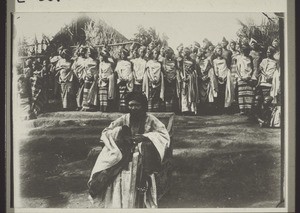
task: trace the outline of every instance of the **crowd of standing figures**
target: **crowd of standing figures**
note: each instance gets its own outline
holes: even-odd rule
[[[181,43],[174,52],[172,48],[165,46],[160,46],[153,40],[147,47],[134,43],[128,50],[124,47],[119,49],[119,57],[115,58],[110,55],[110,47],[103,47],[99,51],[90,46],[80,46],[73,55],[68,47],[60,46],[56,54],[48,58],[26,59],[22,71],[18,77],[18,97],[19,105],[25,114],[25,119],[32,119],[42,112],[46,112],[51,100],[59,100],[61,107],[57,111],[66,110],[114,112],[127,112],[125,101],[126,94],[132,91],[142,91],[148,99],[148,112],[172,112],[183,115],[201,115],[221,113],[239,113],[255,120],[260,126],[273,127],[280,127],[281,101],[280,78],[280,58],[279,41],[275,39],[268,47],[261,49],[254,39],[229,42],[225,38],[217,45],[213,45],[208,39],[204,39],[202,46],[197,41],[185,48]]]

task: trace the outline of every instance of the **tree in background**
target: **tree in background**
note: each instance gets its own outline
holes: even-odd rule
[[[28,44],[27,38],[24,37],[18,41],[18,56],[28,56],[29,46],[29,42]]]
[[[128,39],[113,28],[107,24],[102,20],[99,19],[97,22],[92,20],[88,21],[90,22],[85,23],[84,30],[86,38],[85,40],[86,44],[95,46],[98,45],[105,45],[119,43],[123,42],[128,41]]]
[[[271,45],[273,40],[276,39],[280,40],[279,39],[279,23],[278,18],[272,18],[274,19],[269,18],[266,14],[262,14],[266,16],[267,16],[267,21],[266,19],[262,19],[262,21],[260,25],[255,25],[253,19],[247,19],[245,23],[240,20],[238,20],[238,22],[241,26],[242,27],[238,30],[237,35],[240,41],[246,38],[248,41],[252,38],[256,40],[260,46],[264,49]]]
[[[143,26],[139,25],[137,31],[138,29],[138,32],[134,34],[134,36],[133,40],[145,46],[147,46],[153,41],[154,41],[158,44],[156,45],[164,46],[168,46],[168,42],[167,42],[169,38],[165,34],[159,35],[154,28],[150,27],[149,29],[145,29]]]
[[[85,45],[95,47],[101,45],[105,46],[109,51],[111,55],[115,58],[118,58],[119,49],[121,46],[108,47],[109,43],[110,44],[122,43],[128,41],[128,39],[112,27],[107,24],[103,20],[99,19],[97,22],[93,20],[86,22],[83,29],[85,33],[85,39],[84,43]],[[100,50],[99,46],[98,48],[97,47],[98,51]]]

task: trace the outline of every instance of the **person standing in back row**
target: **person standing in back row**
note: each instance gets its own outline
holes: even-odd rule
[[[83,95],[84,85],[84,79],[85,71],[86,65],[85,67],[86,57],[86,53],[87,51],[85,47],[80,47],[77,54],[78,57],[75,60],[72,65],[72,69],[77,79],[77,90],[76,94],[77,110],[81,110],[82,108]]]
[[[133,69],[132,63],[128,60],[129,52],[126,48],[121,48],[120,53],[120,60],[119,60],[115,69],[115,72],[117,76],[117,83],[119,91],[119,111],[121,112],[125,112],[127,111],[125,103],[125,100],[126,94],[133,91],[133,74],[132,67]]]
[[[131,61],[133,64],[133,74],[134,80],[133,91],[140,91],[141,93],[142,89],[143,79],[146,68],[146,63],[147,63],[145,59],[144,58],[146,52],[146,48],[145,46],[141,46],[138,50],[138,53],[139,57],[131,60]]]
[[[180,93],[179,86],[179,74],[176,61],[175,62],[174,56],[174,52],[171,48],[167,48],[166,50],[165,48],[165,57],[162,63],[164,77],[165,95],[165,110],[168,112],[178,112],[179,108],[178,107],[178,98]]]
[[[224,107],[228,107],[228,103],[231,98],[230,95],[230,88],[227,88],[231,85],[229,83],[228,85],[228,80],[230,77],[230,71],[225,60],[222,55],[222,47],[218,44],[215,49],[215,54],[217,58],[213,60],[213,65],[215,74],[217,78],[218,82],[217,96],[215,101],[219,113],[223,113],[224,111]]]
[[[83,98],[82,107],[82,111],[96,111],[96,107],[98,104],[98,67],[97,52],[93,47],[89,47],[87,53],[87,58],[85,62],[85,68],[84,83]]]
[[[221,43],[222,49],[222,56],[226,61],[227,67],[230,68],[231,66],[232,52],[228,49],[227,48],[227,47],[229,43],[224,36]]]
[[[164,101],[164,77],[162,71],[162,66],[160,62],[158,62],[159,52],[159,51],[156,47],[149,56],[152,59],[147,62],[146,67],[146,71],[144,75],[142,91],[145,93],[148,100],[148,105],[149,111],[156,111],[156,112],[161,110],[162,101]]]
[[[71,56],[70,51],[66,50],[68,49],[64,49],[60,52],[61,60],[60,58],[56,65],[56,70],[61,88],[62,107],[64,111],[68,110],[72,110],[75,108],[76,104],[76,94],[74,88],[74,74],[72,69],[71,68]]]
[[[237,50],[237,43],[235,41],[231,41],[230,44],[230,49],[232,53],[231,64],[230,71],[231,69],[231,76],[233,84],[234,92],[234,102],[236,103],[238,102],[237,98],[238,100],[237,82],[237,65],[237,61],[240,56],[240,52],[241,51]]]
[[[199,57],[197,65],[199,66],[198,78],[199,80],[199,95],[200,97],[199,112],[206,113],[210,110],[213,105],[214,99],[217,95],[217,80],[214,72],[213,67],[206,51],[210,51],[207,49],[208,50],[202,49],[200,49],[199,54],[198,52]]]
[[[273,78],[279,78],[279,75],[277,75],[278,71],[278,67],[277,62],[274,58],[275,49],[271,46],[269,46],[267,50],[267,58],[263,59],[259,66],[260,70],[260,73],[258,79],[258,93],[264,98],[271,95],[274,100],[274,93],[277,89],[278,84],[274,84],[274,83],[279,81]]]
[[[109,60],[110,55],[108,51],[104,48],[100,53],[100,58],[99,56],[100,61],[99,66],[99,78],[98,82],[99,92],[99,99],[100,111],[104,112],[111,111],[112,111],[112,104],[114,103],[116,96],[116,95],[115,74],[112,68],[112,64]]]
[[[250,49],[250,47],[245,46],[241,48],[241,55],[238,59],[237,62],[238,90],[238,100],[240,112],[241,115],[250,115],[252,106],[253,104],[254,93],[254,89],[251,82],[254,76],[253,75],[253,63],[251,57],[249,57]]]
[[[198,81],[196,67],[195,63],[190,57],[191,52],[189,48],[185,47],[183,51],[183,58],[180,63],[179,61],[180,84],[180,100],[181,112],[186,115],[198,114],[197,113],[197,103],[199,102],[198,87]]]
[[[250,55],[253,61],[254,76],[257,78],[258,78],[260,71],[260,70],[259,66],[262,60],[262,54],[260,50],[256,40],[252,38],[251,38],[249,43],[251,50],[249,55]]]

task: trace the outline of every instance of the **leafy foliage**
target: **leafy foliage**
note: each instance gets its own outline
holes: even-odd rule
[[[248,19],[245,23],[240,20],[237,20],[238,22],[241,26],[242,27],[238,30],[237,35],[239,38],[241,40],[245,38],[249,40],[252,38],[256,40],[261,46],[265,48],[270,45],[271,45],[273,40],[275,39],[279,39],[279,24],[278,20],[267,20],[269,21],[262,20],[261,24],[259,25],[255,25],[253,20],[252,19]]]
[[[88,21],[90,22],[85,23],[84,30],[86,38],[85,41],[87,45],[93,45],[91,46],[101,45],[105,45],[117,43],[124,42],[128,40],[121,34],[113,28],[105,23],[103,20],[98,20],[98,22],[96,22],[92,20]]]
[[[138,32],[134,34],[134,36],[133,40],[145,46],[148,46],[153,40],[157,45],[164,46],[168,46],[168,42],[167,42],[169,38],[165,34],[159,35],[154,28],[150,27],[149,29],[145,29],[143,26],[139,25],[137,30]]]
[[[28,56],[28,46],[29,44],[26,38],[24,37],[23,36],[22,41],[21,39],[18,43],[18,48],[19,46],[18,51],[18,55],[21,56]]]

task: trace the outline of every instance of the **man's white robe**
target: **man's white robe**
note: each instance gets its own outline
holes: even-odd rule
[[[112,184],[108,186],[106,193],[103,199],[100,198],[94,201],[101,207],[110,208],[135,208],[136,191],[136,179],[141,149],[141,143],[140,143],[133,155],[132,162],[129,163],[128,170],[123,170],[116,178]],[[109,168],[118,163],[122,158],[122,154],[116,145],[115,140],[120,129],[124,125],[130,126],[130,114],[125,114],[110,124],[109,127],[105,128],[102,133],[101,138],[105,145],[98,157],[91,174],[89,182],[91,181],[93,174]],[[170,145],[170,137],[165,125],[154,116],[150,114],[147,114],[145,125],[145,131],[143,135],[152,141],[160,156],[162,161],[164,157],[165,151]],[[153,173],[150,177],[151,181],[151,187],[145,192],[144,201],[147,208],[157,208],[157,196],[155,178]]]

